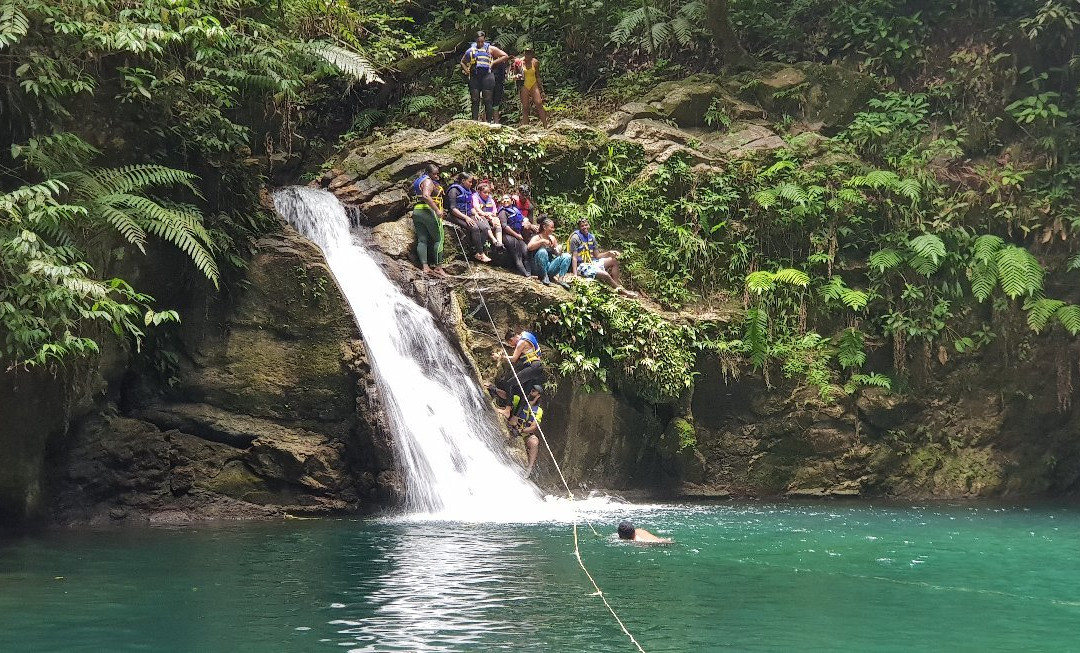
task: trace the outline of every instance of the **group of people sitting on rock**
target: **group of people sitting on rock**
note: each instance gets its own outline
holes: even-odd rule
[[[481,180],[471,173],[462,171],[445,191],[440,181],[440,169],[433,163],[427,165],[410,187],[414,197],[413,218],[417,242],[416,253],[425,274],[444,277],[449,276],[442,267],[443,235],[441,220],[444,219],[464,231],[475,261],[488,264],[497,259],[508,268],[526,277],[536,277],[545,285],[557,284],[569,289],[568,280],[577,277],[598,279],[626,297],[637,297],[636,293],[625,288],[621,283],[619,267],[620,251],[601,249],[587,219],[580,219],[564,248],[555,233],[556,223],[550,216],[537,213],[527,185],[521,184],[515,189],[507,187],[498,195],[491,180]]]
[[[531,45],[524,47],[520,57],[512,57],[499,47],[487,42],[485,32],[478,31],[475,39],[460,60],[460,67],[468,78],[471,100],[472,120],[478,120],[481,101],[483,102],[487,122],[498,123],[501,117],[501,108],[505,95],[505,83],[508,78],[517,83],[521,112],[520,125],[527,125],[534,108],[545,128],[548,124],[548,118],[543,102],[543,87],[540,77],[540,64]]]

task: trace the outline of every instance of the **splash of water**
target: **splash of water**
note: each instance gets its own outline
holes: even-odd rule
[[[273,197],[277,211],[303,235],[321,247],[328,264],[351,307],[363,335],[396,445],[396,453],[406,479],[406,509],[415,516],[460,521],[535,521],[539,518],[554,518],[552,501],[544,501],[536,487],[521,478],[519,468],[507,456],[495,415],[462,359],[435,323],[431,314],[405,295],[387,278],[367,248],[350,232],[348,219],[342,206],[330,192],[294,186],[277,192]],[[568,505],[554,510],[566,516]]]

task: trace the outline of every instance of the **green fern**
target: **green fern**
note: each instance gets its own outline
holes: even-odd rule
[[[746,288],[748,292],[759,294],[759,295],[772,290],[775,286],[775,274],[768,271],[756,271],[747,275],[745,281]]]
[[[933,264],[935,268],[946,254],[946,247],[941,238],[934,234],[924,233],[910,240],[908,243],[909,248],[916,256],[927,260]]]
[[[777,282],[800,287],[804,287],[808,286],[810,281],[809,277],[805,272],[792,268],[784,268],[777,271],[774,277]]]
[[[839,340],[837,359],[843,369],[853,368],[859,368],[866,362],[867,356],[864,347],[864,335],[860,330],[853,328],[849,328],[844,331]]]
[[[1066,305],[1059,308],[1055,313],[1055,317],[1070,334],[1074,336],[1080,334],[1080,306],[1072,305]]]
[[[402,102],[403,112],[408,115],[417,115],[425,112],[438,106],[438,99],[430,95],[421,95],[417,96],[409,96]]]
[[[0,0],[0,51],[12,46],[28,33],[29,27],[29,22],[26,16],[19,8],[14,0]]]
[[[763,308],[752,308],[747,311],[745,322],[745,335],[744,340],[749,348],[751,362],[756,368],[760,368],[769,360],[767,337],[768,329],[768,314]]]
[[[1001,237],[990,234],[984,234],[976,238],[973,249],[973,257],[975,261],[982,263],[990,263],[998,252],[1004,247],[1005,243]]]
[[[997,268],[992,262],[989,263],[979,262],[970,268],[969,273],[972,292],[976,299],[980,302],[982,302],[989,298],[998,281]]]
[[[308,44],[310,53],[333,65],[337,69],[363,83],[382,82],[382,78],[378,74],[375,68],[365,56],[347,48],[329,42],[312,42]]]
[[[1024,303],[1024,308],[1027,312],[1027,323],[1029,328],[1036,333],[1040,333],[1047,325],[1056,312],[1066,304],[1063,301],[1045,298],[1033,298]]]
[[[1035,257],[1023,248],[1011,245],[1004,248],[996,256],[997,274],[1002,289],[1007,296],[1014,299],[1022,295],[1032,295],[1042,290],[1044,272]]]
[[[868,261],[870,267],[880,273],[882,273],[899,265],[903,260],[899,252],[893,249],[886,248],[873,253],[869,256]]]

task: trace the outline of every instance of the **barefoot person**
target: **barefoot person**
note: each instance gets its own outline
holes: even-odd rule
[[[494,384],[489,384],[488,390],[495,401],[500,413],[506,418],[510,418],[510,404],[515,393],[520,394],[519,386],[526,388],[536,385],[542,385],[546,379],[546,373],[541,358],[541,351],[537,337],[530,331],[515,332],[509,329],[505,335],[505,344],[513,350],[509,356],[510,370]],[[507,356],[503,350],[498,350],[492,355],[496,361]]]
[[[494,122],[494,90],[496,82],[493,69],[507,61],[509,57],[503,50],[486,43],[486,34],[482,31],[478,31],[476,36],[476,40],[464,54],[460,61],[461,70],[469,77],[469,85],[471,100],[472,120],[479,120],[479,106],[482,97],[487,122]]]
[[[544,285],[551,285],[552,279],[562,287],[569,289],[563,277],[568,273],[571,265],[571,257],[567,253],[562,253],[558,240],[554,235],[555,225],[551,218],[542,218],[540,225],[540,232],[531,238],[526,249],[534,256],[532,270],[535,276],[539,277]]]
[[[523,401],[520,396],[515,396],[511,410],[510,425],[511,432],[521,435],[524,439],[527,453],[527,460],[526,477],[532,476],[537,459],[539,440],[538,434],[539,426],[543,416],[543,408],[539,406],[544,388],[540,385],[533,385],[528,391],[527,401]]]
[[[473,210],[473,189],[476,179],[475,175],[463,171],[458,177],[456,183],[452,184],[447,191],[446,196],[447,220],[466,231],[473,249],[473,257],[476,261],[486,263],[492,261],[484,252],[489,230],[486,222],[476,219]]]
[[[520,92],[521,116],[521,125],[527,125],[531,118],[531,112],[534,107],[544,127],[548,127],[548,116],[543,103],[543,88],[540,76],[540,64],[532,47],[527,47],[523,54],[523,79]]]
[[[620,280],[618,260],[621,254],[616,250],[599,251],[595,237],[591,232],[588,220],[583,218],[578,221],[578,230],[573,233],[569,241],[569,248],[572,255],[571,270],[573,274],[589,278],[596,278],[610,286],[618,293],[631,298],[637,297],[638,294],[623,287]]]
[[[493,196],[492,183],[483,180],[477,187],[477,192],[473,194],[473,216],[478,221],[482,221],[487,230],[488,239],[496,249],[503,249],[501,224],[498,218],[498,206]]]
[[[416,239],[416,252],[424,274],[446,277],[450,276],[442,269],[443,233],[441,220],[445,214],[442,205],[442,186],[438,183],[439,169],[434,163],[428,163],[421,175],[412,183],[412,192],[416,199],[412,214]]]
[[[660,538],[644,529],[635,527],[631,521],[622,521],[618,527],[618,535],[619,539],[645,543],[671,543],[674,541],[670,538]]]

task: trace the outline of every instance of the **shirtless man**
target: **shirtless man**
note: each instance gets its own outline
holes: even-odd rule
[[[631,521],[622,521],[618,527],[618,535],[620,539],[646,543],[673,543],[672,538],[660,538],[646,530],[641,528],[636,528]]]

